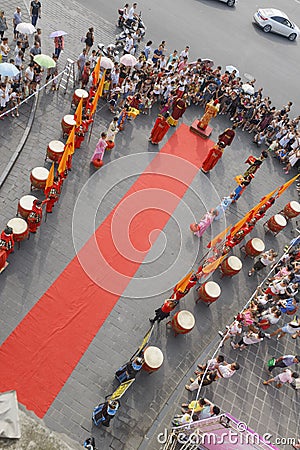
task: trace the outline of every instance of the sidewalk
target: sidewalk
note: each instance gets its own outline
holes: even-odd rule
[[[141,448],[157,449],[156,433],[162,428],[168,427],[182,400],[187,398],[182,389],[196,362],[207,358],[207,346],[216,345],[216,328],[223,329],[249,297],[257,282],[254,276],[250,281],[247,272],[252,262],[245,259],[243,273],[231,280],[222,280],[222,298],[209,308],[202,304],[195,306],[193,291],[184,299],[181,307],[191,310],[196,318],[196,326],[191,334],[175,338],[162,324],[156,329],[151,343],[160,347],[166,357],[162,369],[150,376],[145,373],[140,374],[132,389],[122,398],[122,407],[109,429],[92,429],[99,449],[135,450],[139,448],[152,425],[159,416],[160,428],[149,433],[150,437]],[[74,166],[64,186],[60,202],[35,237],[23,243],[20,250],[11,255],[9,268],[2,274],[0,287],[2,310],[0,321],[0,341],[4,341],[11,332],[43,294],[75,255],[72,237],[72,214],[79,192],[92,173],[89,162],[100,132],[106,129],[112,117],[105,104],[101,103],[96,118],[90,144],[86,140],[74,156]],[[145,302],[129,298],[130,285],[100,330],[45,416],[45,422],[50,429],[65,433],[81,443],[91,427],[91,415],[93,407],[112,391],[114,386],[114,371],[134,353],[148,328],[148,319],[162,302],[162,296],[147,298]],[[260,381],[265,375],[260,369],[271,355],[294,351],[292,347],[284,348],[284,343],[291,344],[287,337],[281,342],[268,341],[257,349],[245,350],[241,355],[226,346],[224,352],[228,359],[238,358],[243,369],[228,383],[224,380],[204,394],[224,409],[247,423],[259,433],[265,427],[275,435],[285,436],[285,428],[292,433],[299,422],[296,401],[290,409],[286,401],[292,401],[294,392],[285,387],[273,397],[273,386],[263,387]],[[73,93],[70,89],[64,97],[63,92],[41,92],[34,124],[23,151],[0,193],[4,207],[1,213],[1,224],[15,216],[18,199],[29,192],[29,175],[32,168],[43,164],[49,140],[61,139],[61,118],[69,112]],[[96,40],[108,44],[115,30],[113,25],[109,24],[96,15],[86,11],[84,19],[81,12],[82,6],[73,1],[60,2],[56,1],[43,4],[43,17],[39,24],[43,31],[43,45],[50,54],[52,41],[46,37],[51,31],[62,28],[62,22],[67,28],[66,49],[60,62],[61,71],[68,56],[75,60],[82,49],[80,38],[91,25],[95,26]],[[134,123],[128,123],[123,133],[117,136],[115,149],[104,160],[105,164],[128,154],[148,152],[150,161],[157,149],[148,144],[147,138],[156,116],[154,109],[149,116],[139,116]],[[234,185],[233,179],[249,153],[259,153],[251,145],[249,137],[239,131],[234,143],[210,177],[210,181],[217,187],[220,196],[228,195]],[[265,164],[263,173],[258,172],[255,181],[231,211],[228,220],[235,222],[266,193],[287,180],[277,162],[270,158]],[[103,184],[97,191],[99,198],[105,190],[105,182],[113,179],[118,186],[111,193],[101,213],[104,217],[120,199],[134,181],[134,177],[124,180],[124,173],[116,171],[112,174],[103,167]],[[170,220],[164,231],[168,239],[168,253],[158,261],[159,268],[172,263],[172,254],[180,238],[180,231]],[[268,235],[264,238],[268,249],[271,245],[280,251],[291,238],[291,224],[284,233],[280,233],[276,239]],[[202,190],[203,198],[210,199],[210,185],[201,185],[201,177],[196,177],[191,186],[197,192]],[[228,126],[227,118],[215,118],[213,139]],[[192,235],[187,234],[184,251],[187,262],[195,245]],[[294,187],[280,199],[272,211],[278,211],[293,197]],[[188,191],[183,200],[196,212],[199,206],[192,191]],[[184,116],[184,122],[189,124],[199,112],[191,107]],[[261,224],[253,236],[264,235]],[[257,409],[261,412],[260,423],[256,425]],[[17,145],[19,138],[12,134],[13,145]],[[145,269],[141,267],[136,276],[141,278]],[[206,236],[202,245],[203,253],[207,243]],[[144,168],[136,165],[138,175]],[[251,393],[259,395],[254,404],[254,397]],[[213,279],[220,281],[217,272]],[[158,244],[153,246],[154,255]],[[179,207],[175,214],[182,213]],[[178,271],[178,280],[183,274]]]

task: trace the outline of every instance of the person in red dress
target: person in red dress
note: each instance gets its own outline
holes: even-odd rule
[[[167,299],[161,307],[155,310],[155,316],[153,319],[149,319],[150,323],[153,324],[157,321],[159,322],[163,320],[168,317],[169,317],[171,311],[175,309],[175,308],[178,304],[179,303],[178,300]]]
[[[42,201],[38,200],[34,200],[31,212],[29,214],[27,219],[29,232],[34,233],[36,233],[37,229],[41,224],[42,218]]]
[[[157,145],[163,138],[169,129],[170,127],[169,123],[168,123],[166,118],[162,115],[158,115],[158,116],[152,130],[150,135],[149,140],[152,144]]]
[[[225,146],[223,142],[219,142],[210,150],[207,156],[202,165],[201,169],[203,173],[207,174],[209,171],[213,169],[223,154]]]
[[[52,210],[55,203],[59,200],[60,190],[60,183],[58,177],[54,177],[54,181],[51,187],[47,189],[48,192],[44,191],[47,198],[46,201],[46,212],[48,213],[52,213]]]
[[[172,126],[176,127],[178,123],[178,121],[183,115],[187,108],[187,94],[184,94],[182,98],[178,97],[174,100],[173,105],[172,112],[169,118],[168,119],[168,123]]]
[[[225,131],[218,136],[218,144],[222,142],[224,145],[224,149],[226,146],[230,146],[236,134],[234,130],[237,126],[236,124],[233,124],[232,128],[229,128],[225,129]]]
[[[14,251],[14,247],[13,230],[11,227],[7,226],[1,233],[0,240],[0,250],[5,250],[7,255],[7,256],[13,252]]]

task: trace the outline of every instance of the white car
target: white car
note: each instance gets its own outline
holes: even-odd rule
[[[296,24],[291,21],[286,14],[279,10],[275,9],[267,8],[269,9],[259,9],[254,15],[254,22],[262,28],[265,33],[274,32],[286,36],[289,40],[293,41],[300,35],[300,31]]]
[[[229,6],[232,7],[235,5],[236,1],[237,0],[218,0],[225,3]]]

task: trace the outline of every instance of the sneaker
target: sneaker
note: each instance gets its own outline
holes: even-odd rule
[[[269,333],[265,333],[265,337],[268,337],[266,338],[271,339],[271,337]]]
[[[190,378],[190,382],[193,383],[195,381],[194,378]]]
[[[218,334],[223,338],[224,337],[224,333],[222,331],[218,331]]]
[[[19,117],[19,113],[17,111],[16,116],[17,117]]]
[[[234,342],[231,342],[230,344],[233,349],[236,349]]]
[[[251,269],[248,273],[248,276],[251,277],[253,273],[252,273]]]

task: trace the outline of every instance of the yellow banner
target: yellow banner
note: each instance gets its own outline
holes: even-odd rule
[[[109,400],[117,400],[121,398],[130,386],[134,383],[135,379],[134,377],[133,379],[126,381],[120,384],[119,386],[110,397]]]

